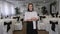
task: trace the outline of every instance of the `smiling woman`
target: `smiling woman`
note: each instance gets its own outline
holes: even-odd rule
[[[37,29],[36,25],[37,27],[36,22],[38,19],[37,13],[38,12],[34,11],[34,7],[32,3],[29,3],[28,5],[27,12],[25,12],[24,21],[26,21],[27,25],[27,31],[26,29],[27,33],[28,34],[37,34],[38,32],[37,33]]]

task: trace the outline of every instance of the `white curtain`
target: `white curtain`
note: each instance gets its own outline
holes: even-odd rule
[[[0,2],[1,8],[1,14],[4,16],[10,15],[14,15],[15,13],[14,5],[7,2],[2,2],[1,4]]]

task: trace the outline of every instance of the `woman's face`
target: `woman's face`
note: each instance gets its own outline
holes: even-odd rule
[[[31,5],[29,5],[29,10],[32,11],[33,9],[32,10],[33,6]]]

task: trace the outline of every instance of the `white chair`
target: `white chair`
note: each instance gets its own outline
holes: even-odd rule
[[[60,17],[58,21],[59,22],[58,25],[58,33],[60,34]]]
[[[6,25],[4,25],[4,22],[6,22],[9,23],[10,21],[12,22],[13,19],[1,19],[0,22],[1,23],[0,26],[2,27],[0,28],[2,34],[13,34],[13,23],[10,24],[10,29],[7,31],[7,27],[8,25],[7,24]],[[1,28],[3,28],[1,29]]]
[[[57,21],[58,23],[58,18],[49,18],[48,25],[47,23],[46,29],[49,33],[50,34],[58,34],[58,25],[59,24],[55,25],[55,30],[54,32],[51,28],[52,24],[50,24],[50,21],[56,22]]]
[[[1,19],[0,20],[0,34],[3,34],[3,23]]]
[[[39,19],[38,24],[37,23],[38,30],[46,30],[47,21],[45,21],[49,18],[48,17],[46,18],[42,18],[42,20]]]
[[[14,30],[22,30],[22,23],[19,17],[19,21],[17,21],[17,19],[16,19],[16,23],[14,24]],[[17,17],[17,16],[14,16],[14,17]],[[19,23],[18,23],[19,22]]]
[[[22,30],[22,22],[20,20],[20,23],[15,23],[15,30]]]

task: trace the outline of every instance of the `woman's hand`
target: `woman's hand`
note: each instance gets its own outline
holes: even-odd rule
[[[26,21],[33,21],[30,19],[25,19],[27,20],[23,20]]]
[[[38,19],[39,18],[34,17],[30,19],[33,21],[37,21]]]
[[[26,21],[33,21],[31,19],[27,19]]]

